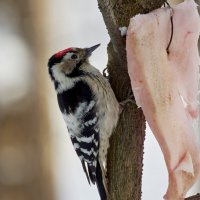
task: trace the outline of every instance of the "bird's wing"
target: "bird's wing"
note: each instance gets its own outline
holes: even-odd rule
[[[70,136],[75,150],[81,161],[87,162],[88,167],[88,171],[87,178],[89,176],[91,181],[95,184],[96,176],[96,169],[98,153],[99,145],[99,139],[98,118],[98,113],[96,113],[96,103],[93,97],[93,94],[88,84],[82,81],[80,81],[75,84],[73,88],[62,93],[57,95],[58,101],[59,106],[62,113],[65,121],[67,125]],[[86,171],[84,165],[83,167],[84,171]]]

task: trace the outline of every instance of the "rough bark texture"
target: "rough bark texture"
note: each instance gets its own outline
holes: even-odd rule
[[[110,142],[110,147],[108,154],[107,166],[108,180],[109,200],[141,200],[141,185],[143,161],[143,149],[145,134],[145,120],[142,111],[133,103],[131,103],[126,105],[122,113],[117,127],[114,134],[112,136]],[[121,101],[125,100],[130,94],[131,89],[129,77],[127,71],[127,66],[125,46],[125,37],[121,37],[119,30],[119,27],[128,26],[131,17],[139,13],[146,13],[160,7],[166,1],[162,0],[98,0],[99,8],[102,14],[110,36],[111,40],[110,44],[108,46],[108,71],[110,79],[110,82],[118,100]],[[188,200],[195,200],[199,199],[199,196],[189,197]]]
[[[110,141],[110,148],[108,154],[108,180],[109,200],[141,200],[141,184],[143,160],[143,149],[145,133],[145,120],[142,111],[133,103],[131,103],[126,105],[121,115],[117,128]],[[101,11],[111,39],[111,41],[108,47],[108,70],[110,77],[110,82],[115,93],[119,101],[125,100],[129,96],[131,89],[129,77],[127,71],[127,66],[125,46],[125,38],[121,37],[120,33],[118,29],[123,26],[128,26],[130,18],[138,13],[145,13],[161,6],[164,2],[164,0],[115,0],[98,0],[100,11]]]
[[[196,195],[186,198],[185,200],[200,200],[200,194],[196,194]]]

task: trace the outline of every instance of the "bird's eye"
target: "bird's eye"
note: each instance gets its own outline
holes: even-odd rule
[[[75,54],[74,53],[71,57],[71,59],[77,59],[77,55]]]

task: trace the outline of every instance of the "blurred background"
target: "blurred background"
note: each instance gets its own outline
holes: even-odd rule
[[[48,76],[47,69],[47,62],[49,57],[56,52],[71,46],[86,47],[101,43],[101,47],[96,50],[91,60],[92,64],[102,71],[105,67],[107,62],[106,46],[109,41],[109,37],[96,1],[92,0],[83,1],[73,0],[45,0],[41,1],[37,0],[33,1],[29,0],[0,0],[0,200],[99,200],[96,187],[88,185],[85,175],[82,170],[80,162],[74,151],[67,132],[66,126],[63,120],[57,105],[56,95],[52,84]],[[143,200],[161,200],[167,186],[167,176],[165,164],[159,146],[147,127],[147,135],[145,143],[144,169],[143,182]],[[196,185],[191,193],[200,192],[200,186]]]

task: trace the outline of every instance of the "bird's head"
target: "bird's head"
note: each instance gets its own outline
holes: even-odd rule
[[[56,78],[56,74],[55,73],[63,74],[66,76],[70,76],[73,72],[73,71],[78,69],[83,63],[87,62],[93,51],[101,45],[99,44],[96,45],[88,48],[68,48],[64,50],[58,52],[51,57],[48,62],[49,73],[52,79],[55,80]]]

